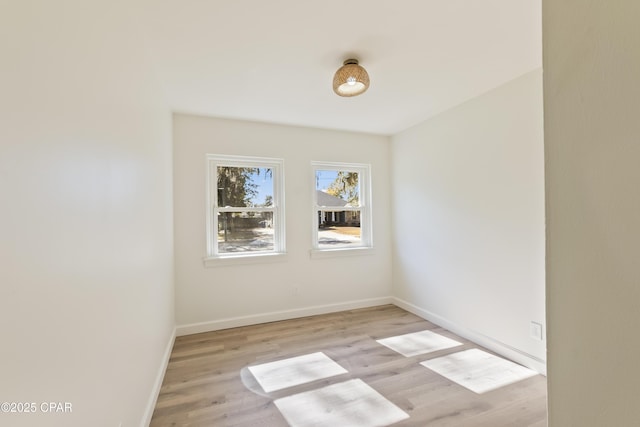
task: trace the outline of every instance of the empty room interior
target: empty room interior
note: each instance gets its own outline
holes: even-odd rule
[[[210,426],[373,427],[394,426],[631,427],[640,425],[637,355],[640,350],[640,292],[638,271],[640,151],[640,49],[639,6],[634,2],[599,3],[501,0],[299,1],[3,0],[0,4],[0,196],[0,316],[4,332],[0,349],[0,426]]]

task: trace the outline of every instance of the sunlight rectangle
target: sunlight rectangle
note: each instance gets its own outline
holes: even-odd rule
[[[438,358],[422,362],[421,365],[474,392],[480,394],[535,376],[536,372],[510,361],[477,349],[471,349]]]
[[[275,404],[291,427],[384,427],[409,418],[407,414],[360,379],[354,379],[345,382],[339,383],[275,400]]]
[[[463,345],[462,343],[427,330],[423,331],[397,336],[377,340],[377,342],[407,357],[419,355]]]
[[[319,352],[295,357],[248,367],[249,370],[266,393],[278,390],[346,373],[347,371],[323,353]]]

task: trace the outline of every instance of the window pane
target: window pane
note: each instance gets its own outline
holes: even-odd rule
[[[335,249],[361,246],[361,232],[360,223],[361,211],[322,210],[317,210],[318,220],[318,245],[320,249],[327,249],[331,248]]]
[[[334,249],[372,248],[372,233],[370,201],[370,166],[366,164],[353,163],[319,162],[312,161],[315,182],[314,197],[315,208],[313,221],[316,225],[317,229],[312,242],[314,250],[330,251]]]
[[[342,170],[316,170],[316,183],[317,201],[319,206],[343,206],[360,207],[360,193],[359,176],[358,172]]]
[[[218,216],[218,253],[237,253],[267,251],[274,251],[274,243],[273,212],[221,212]]]
[[[268,207],[273,206],[273,171],[269,168],[261,168],[217,166],[217,194],[218,202],[217,206],[222,207]]]

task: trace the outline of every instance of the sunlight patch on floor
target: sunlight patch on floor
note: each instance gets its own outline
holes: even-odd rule
[[[278,390],[346,373],[348,371],[321,352],[309,354],[285,359],[258,365],[248,367],[249,370],[266,393]]]
[[[534,371],[512,362],[478,349],[471,349],[422,362],[421,365],[466,388],[476,393],[481,394],[522,380],[538,374]]]
[[[384,427],[408,418],[407,414],[361,380],[354,379],[348,381],[331,385],[318,389],[301,393],[275,400],[275,404],[291,427]]]
[[[459,342],[427,330],[423,331],[412,333],[377,340],[377,342],[407,357],[419,355],[463,345]]]

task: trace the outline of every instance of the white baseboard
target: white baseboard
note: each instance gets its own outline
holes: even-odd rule
[[[480,333],[458,325],[438,315],[393,296],[392,303],[397,306],[420,317],[446,329],[458,335],[522,365],[534,370],[546,376],[546,362],[534,356]]]
[[[370,307],[389,304],[393,304],[393,297],[381,297],[376,298],[324,305],[307,307],[303,308],[258,314],[238,317],[229,318],[206,322],[196,323],[178,326],[176,329],[176,335],[180,336],[213,331],[231,328],[258,324],[291,319],[329,313]]]
[[[163,358],[158,371],[149,399],[141,425],[148,427],[151,421],[156,405],[166,371],[174,344],[176,336],[176,329],[175,326],[170,337],[164,352]]]

